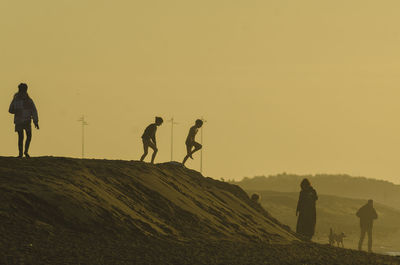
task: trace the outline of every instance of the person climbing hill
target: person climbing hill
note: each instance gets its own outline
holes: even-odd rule
[[[146,128],[142,136],[143,145],[144,151],[143,155],[141,157],[140,161],[144,160],[148,153],[148,149],[149,147],[154,150],[153,151],[151,162],[153,164],[158,151],[156,140],[156,135],[157,127],[161,125],[163,123],[163,119],[160,117],[155,117],[155,123],[153,123],[146,127]]]
[[[187,138],[185,143],[187,148],[187,154],[184,158],[182,164],[184,165],[186,162],[188,158],[189,158],[193,159],[192,155],[196,152],[202,148],[202,145],[199,143],[195,141],[196,134],[198,133],[198,129],[202,127],[203,123],[204,122],[200,119],[198,119],[195,121],[195,125],[190,128]],[[193,148],[194,146],[194,150]]]

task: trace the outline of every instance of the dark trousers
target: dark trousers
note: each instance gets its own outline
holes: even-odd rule
[[[360,250],[362,249],[362,245],[365,237],[366,232],[368,235],[368,252],[371,252],[372,250],[372,226],[367,226],[365,227],[361,227],[361,231],[359,243],[358,248]]]
[[[26,134],[25,150],[25,154],[27,154],[28,153],[31,140],[32,136],[32,132],[31,129],[27,129],[17,130],[18,134],[18,141],[19,155],[22,156],[24,152],[23,148],[24,134],[24,130],[25,130]]]

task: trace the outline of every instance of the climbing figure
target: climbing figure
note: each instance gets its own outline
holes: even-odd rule
[[[359,243],[358,248],[361,252],[362,246],[365,236],[366,232],[368,235],[368,252],[372,252],[372,235],[373,221],[378,218],[378,216],[373,206],[373,200],[368,200],[367,204],[366,204],[359,209],[356,214],[360,219],[360,225],[361,231]]]
[[[29,149],[32,136],[31,122],[32,118],[36,129],[39,129],[38,119],[38,115],[36,107],[33,101],[30,97],[27,92],[28,88],[27,84],[23,83],[18,85],[18,92],[14,96],[9,108],[9,113],[14,114],[14,118],[15,130],[18,134],[18,145],[19,153],[18,158],[22,158],[24,154],[26,158],[30,158],[29,153]],[[25,151],[23,148],[24,134],[24,130],[26,133]]]
[[[142,136],[143,145],[144,151],[143,155],[141,157],[140,161],[144,160],[148,153],[148,149],[149,147],[154,150],[153,151],[152,157],[151,159],[151,163],[154,164],[154,160],[158,151],[155,134],[156,136],[157,127],[161,125],[163,123],[163,119],[160,117],[155,117],[155,123],[153,123],[146,127],[146,128]]]
[[[189,158],[193,159],[192,155],[197,151],[201,149],[202,147],[202,145],[201,144],[196,142],[195,139],[195,137],[198,131],[198,129],[202,127],[203,123],[204,122],[200,119],[197,119],[194,126],[191,127],[188,134],[186,141],[187,154],[183,160],[182,164],[184,165],[186,162],[188,158]],[[193,146],[195,148],[192,150]]]
[[[315,190],[311,185],[310,181],[306,178],[301,181],[301,189],[300,193],[296,213],[296,217],[298,214],[298,219],[296,228],[296,232],[304,236],[306,240],[310,241],[315,232],[316,218],[316,201],[318,198],[317,194]]]

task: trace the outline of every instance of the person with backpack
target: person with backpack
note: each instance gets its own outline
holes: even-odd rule
[[[163,123],[163,119],[160,117],[155,117],[155,123],[153,123],[146,127],[146,128],[142,136],[143,145],[144,151],[143,155],[141,157],[140,161],[144,160],[148,153],[148,149],[149,147],[154,150],[153,151],[152,157],[151,159],[151,163],[154,164],[154,162],[156,155],[158,151],[156,140],[156,136],[157,127],[161,125]]]
[[[32,118],[36,129],[39,129],[38,117],[38,113],[35,105],[33,101],[30,97],[27,92],[28,88],[27,84],[22,83],[18,85],[18,92],[14,96],[9,108],[9,113],[14,114],[14,118],[15,130],[18,134],[18,145],[19,153],[18,158],[22,158],[24,154],[26,158],[30,158],[29,154],[29,150],[32,134],[31,124]],[[24,134],[24,130],[26,133],[25,151],[23,148]]]

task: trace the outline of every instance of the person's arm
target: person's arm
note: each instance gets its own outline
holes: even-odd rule
[[[156,140],[156,130],[157,128],[155,124],[154,124],[151,131],[151,135],[150,137],[154,144],[157,145]]]
[[[14,114],[16,113],[15,108],[15,103],[14,105],[15,99],[13,99],[9,107],[9,113]]]
[[[362,208],[361,208],[356,212],[356,216],[359,217],[360,217],[360,213]]]
[[[377,219],[378,217],[377,213],[375,209],[373,209],[373,215],[374,213],[373,219]]]
[[[195,140],[195,132],[196,128],[195,127],[191,127],[189,131],[189,138],[191,142],[194,142]]]
[[[39,119],[38,118],[38,113],[35,105],[33,101],[34,100],[31,100],[32,104],[32,116],[34,124],[37,129],[39,129],[39,125],[38,123]]]

